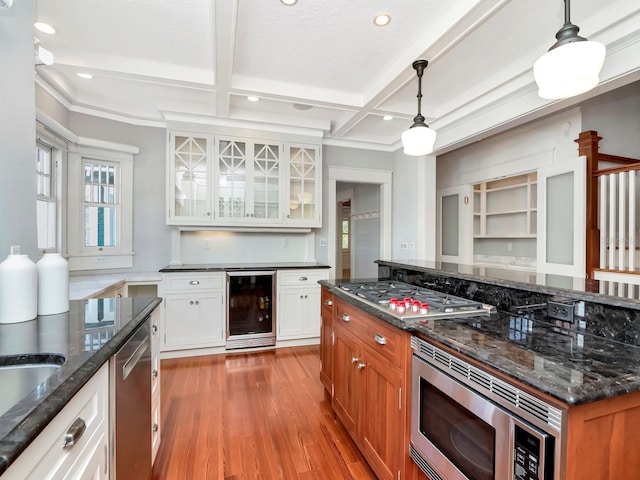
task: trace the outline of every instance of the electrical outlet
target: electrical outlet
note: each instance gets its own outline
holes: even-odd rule
[[[328,244],[327,239],[320,239],[320,246],[327,246]]]
[[[550,299],[547,303],[547,317],[573,323],[574,320],[573,315],[573,304],[569,304],[557,302]]]
[[[408,246],[407,242],[401,242],[400,247],[401,249],[405,250],[409,247]]]

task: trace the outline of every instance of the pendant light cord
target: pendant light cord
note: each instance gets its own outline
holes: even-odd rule
[[[429,61],[421,59],[422,60],[416,60],[413,64],[413,68],[416,70],[418,78],[418,92],[417,96],[418,102],[418,112],[414,119],[414,126],[419,125],[425,125],[425,117],[421,113],[421,105],[422,93],[421,88],[423,72],[427,65]]]

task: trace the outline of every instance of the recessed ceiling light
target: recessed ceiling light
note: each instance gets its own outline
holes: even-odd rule
[[[56,29],[52,26],[46,23],[42,22],[34,22],[34,27],[41,32],[48,34],[54,34],[56,33]]]
[[[394,117],[390,115],[384,115],[383,118],[383,120],[388,121],[393,119]]]
[[[93,77],[93,75],[88,73],[79,72],[75,74],[77,75],[77,76],[84,79],[92,79]]]
[[[282,4],[286,5],[287,6],[292,6],[296,4],[298,0],[280,0]]]
[[[252,102],[258,102],[260,100],[259,97],[255,96],[248,96],[247,99],[248,100]]]
[[[391,21],[391,18],[389,14],[383,13],[375,16],[373,21],[376,26],[384,26],[388,25]]]

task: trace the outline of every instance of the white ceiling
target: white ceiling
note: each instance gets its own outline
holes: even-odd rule
[[[85,112],[143,125],[163,125],[167,120],[176,119],[324,133],[325,142],[391,150],[398,148],[400,135],[411,123],[417,111],[417,80],[411,63],[419,57],[431,61],[423,77],[423,114],[436,130],[451,128],[462,116],[519,89],[533,88],[532,64],[554,41],[554,34],[563,24],[563,0],[366,0],[301,0],[290,8],[275,0],[38,0],[36,17],[58,29],[54,36],[36,32],[41,45],[54,54],[55,65],[37,67],[37,81],[73,111]],[[602,37],[622,19],[639,14],[640,7],[630,0],[573,0],[570,19],[581,28],[581,35]],[[392,21],[387,27],[375,27],[373,17],[382,11],[391,15]],[[74,74],[81,71],[93,74],[95,78],[85,81]],[[246,95],[260,96],[260,102],[248,102]],[[393,115],[393,121],[383,121],[383,114]],[[299,104],[313,108],[301,110]],[[536,109],[542,112],[543,102]]]

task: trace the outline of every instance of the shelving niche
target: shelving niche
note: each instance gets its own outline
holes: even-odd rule
[[[503,178],[474,185],[473,191],[474,195],[474,213],[473,217],[474,239],[513,239],[526,238],[535,239],[537,235],[537,176],[536,172]]]

